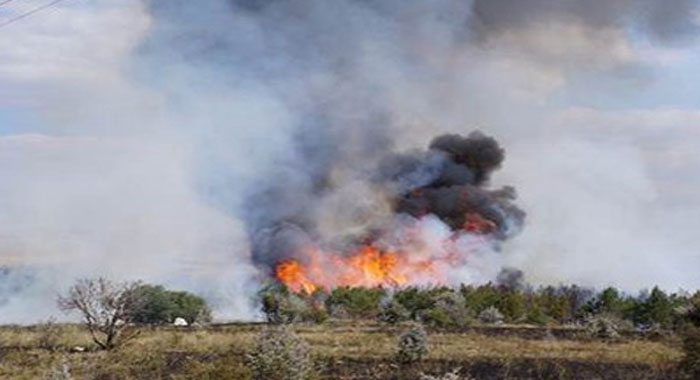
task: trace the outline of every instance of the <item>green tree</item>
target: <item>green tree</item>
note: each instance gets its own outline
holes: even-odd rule
[[[159,285],[152,285],[147,284],[139,286],[132,290],[133,296],[140,301],[131,313],[131,320],[136,323],[149,324],[161,324],[172,323],[175,318],[184,318],[188,323],[203,322],[207,322],[210,318],[210,311],[205,300],[198,296],[188,292],[182,291],[170,291]]]
[[[515,322],[521,319],[525,316],[525,299],[522,291],[509,289],[502,293],[501,297],[497,300],[495,305],[503,314],[507,322]]]
[[[386,296],[386,291],[382,288],[376,288],[354,287],[344,286],[332,290],[325,302],[328,310],[334,310],[340,308],[344,310],[350,318],[374,318],[380,313],[380,300]]]
[[[667,294],[657,287],[654,287],[648,296],[641,301],[637,306],[633,314],[633,322],[640,324],[648,324],[657,323],[665,326],[670,323],[672,316],[672,305]]]

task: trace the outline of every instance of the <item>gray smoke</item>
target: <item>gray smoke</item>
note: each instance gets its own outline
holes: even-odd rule
[[[664,41],[675,41],[685,39],[697,33],[698,27],[692,20],[697,4],[694,0],[672,0],[668,1],[644,0],[524,0],[520,1],[506,0],[475,0],[473,5],[475,22],[472,24],[482,38],[487,39],[492,36],[512,30],[558,20],[566,22],[579,22],[591,28],[618,28],[628,26],[637,29],[639,33]]]

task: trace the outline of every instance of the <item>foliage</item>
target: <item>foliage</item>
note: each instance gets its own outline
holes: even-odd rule
[[[587,322],[586,327],[587,331],[591,337],[595,338],[604,339],[614,339],[619,337],[618,327],[616,323],[609,317],[602,315],[599,316],[591,317]]]
[[[700,292],[696,292],[689,300],[688,310],[685,316],[689,322],[695,326],[700,327]]]
[[[400,303],[393,297],[383,302],[380,306],[380,311],[378,315],[378,319],[384,322],[392,324],[408,320],[409,316],[408,310]]]
[[[427,335],[422,325],[414,323],[400,335],[398,343],[397,360],[402,363],[412,363],[421,360],[428,352],[427,339]]]
[[[408,288],[401,289],[394,294],[394,299],[408,310],[411,319],[415,320],[419,320],[423,314],[424,314],[433,307],[436,301],[434,297],[439,291],[427,288],[423,289],[418,287],[406,287]]]
[[[665,292],[664,292],[657,287],[654,287],[648,297],[641,302],[638,306],[638,310],[634,318],[635,322],[639,323],[650,324],[657,323],[663,325],[668,325],[671,320],[673,306],[671,301]]]
[[[482,311],[478,316],[479,320],[483,323],[492,324],[497,324],[502,322],[504,317],[502,313],[494,306],[490,306]]]
[[[197,322],[202,323],[209,322],[211,318],[210,311],[205,300],[199,296],[183,291],[174,291],[168,290],[159,285],[141,285],[133,290],[134,297],[140,300],[136,309],[132,311],[131,319],[134,323],[151,324],[166,324],[171,323],[177,318],[183,318],[190,324]]]
[[[276,324],[283,324],[309,321],[311,322],[320,323],[326,320],[328,316],[323,303],[321,299],[326,297],[319,291],[310,296],[305,293],[293,293],[284,284],[272,284],[262,289],[258,294],[262,304],[262,310],[266,316],[268,322]]]
[[[258,336],[256,340],[257,344],[253,350],[248,356],[248,363],[253,373],[253,379],[258,380],[307,380],[313,377],[314,373],[313,363],[310,352],[309,346],[288,327],[284,326],[265,328]]]
[[[261,291],[261,303],[269,321],[277,323],[287,323],[303,321],[322,322],[329,316],[339,319],[369,319],[376,318],[387,323],[395,323],[407,320],[418,321],[435,328],[457,328],[468,325],[475,317],[486,323],[530,323],[540,325],[586,324],[596,316],[603,316],[612,320],[619,329],[637,328],[647,330],[653,327],[661,330],[678,329],[684,324],[700,324],[700,293],[690,297],[684,293],[668,294],[657,287],[636,296],[626,294],[613,287],[608,287],[597,293],[590,289],[572,285],[551,286],[535,288],[519,285],[499,285],[488,283],[479,286],[463,285],[457,289],[445,287],[420,287],[414,286],[396,289],[390,294],[383,288],[341,287],[328,292],[322,290],[310,295],[303,292],[294,293],[282,285],[271,285]]]
[[[435,301],[432,308],[425,312],[422,318],[423,322],[438,327],[463,327],[470,323],[472,316],[464,298],[458,292],[451,290],[447,290],[441,292],[434,296]]]
[[[376,288],[354,287],[345,286],[334,289],[329,295],[325,302],[328,310],[337,310],[341,306],[343,311],[349,318],[376,318],[380,311],[380,302],[386,295],[386,291],[382,288]]]

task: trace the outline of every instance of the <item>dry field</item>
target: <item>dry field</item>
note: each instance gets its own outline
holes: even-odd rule
[[[629,335],[614,341],[590,340],[581,331],[564,329],[476,327],[457,332],[429,331],[429,355],[417,364],[401,365],[394,360],[400,327],[390,328],[372,323],[328,322],[322,325],[299,325],[294,330],[310,345],[323,379],[418,379],[421,373],[438,374],[457,369],[465,378],[488,379],[670,379],[682,354],[673,337],[651,339]],[[264,326],[259,324],[231,324],[199,328],[143,328],[134,340],[110,352],[97,351],[86,332],[78,326],[64,325],[53,328],[29,327],[0,327],[0,379],[42,379],[65,363],[75,379],[247,379],[251,374],[245,363],[246,354],[253,347],[256,336]],[[76,352],[75,346],[86,348],[85,352]]]

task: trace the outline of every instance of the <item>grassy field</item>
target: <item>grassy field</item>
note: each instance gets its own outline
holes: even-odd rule
[[[491,379],[670,379],[682,354],[674,337],[652,339],[641,336],[629,335],[614,341],[591,340],[580,330],[512,327],[474,327],[461,331],[429,331],[429,353],[425,359],[410,365],[400,364],[394,360],[401,326],[392,327],[366,322],[330,322],[320,325],[297,325],[293,330],[309,344],[323,379],[418,379],[421,374],[443,374],[456,369],[464,378]],[[248,379],[251,374],[246,364],[246,355],[254,346],[257,334],[265,327],[261,324],[232,324],[197,328],[142,328],[135,339],[110,352],[96,350],[87,333],[80,326],[64,325],[51,328],[31,327],[0,327],[0,379],[41,379],[65,364],[75,379]]]

